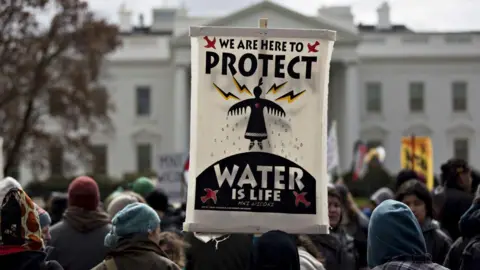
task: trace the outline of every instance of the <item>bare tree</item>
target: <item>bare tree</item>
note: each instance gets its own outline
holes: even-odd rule
[[[106,55],[114,51],[120,44],[118,28],[104,20],[95,17],[88,7],[86,1],[78,0],[0,0],[0,136],[4,138],[4,150],[5,162],[3,170],[6,175],[20,163],[29,164],[36,172],[48,165],[48,156],[50,147],[60,147],[77,158],[85,161],[90,153],[89,135],[104,127],[110,126],[109,112],[112,108],[108,95],[99,82],[99,78]]]

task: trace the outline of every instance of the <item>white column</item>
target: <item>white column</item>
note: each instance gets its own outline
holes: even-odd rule
[[[342,131],[342,145],[341,166],[344,171],[349,170],[351,167],[353,159],[353,148],[355,143],[360,137],[360,90],[358,72],[358,64],[355,62],[349,62],[345,64],[345,81],[343,103],[344,103],[341,121]]]
[[[185,153],[189,150],[187,149],[189,136],[188,132],[189,128],[188,127],[189,123],[187,114],[188,110],[188,96],[187,91],[188,91],[186,67],[184,66],[176,66],[175,76],[174,99],[174,141],[174,148],[175,152],[181,153]]]

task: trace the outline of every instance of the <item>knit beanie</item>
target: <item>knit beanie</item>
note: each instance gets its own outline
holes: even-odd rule
[[[159,227],[161,221],[157,213],[152,208],[145,204],[141,203],[133,203],[128,205],[117,213],[112,220],[112,230],[106,235],[104,243],[106,247],[115,247],[117,244],[120,238],[131,235],[138,234],[144,234],[146,235]]]
[[[129,194],[120,194],[115,197],[110,203],[107,209],[107,211],[111,218],[112,218],[121,210],[128,205],[139,201],[137,198]]]
[[[73,206],[81,208],[92,211],[98,207],[100,199],[99,189],[97,183],[91,178],[87,176],[80,176],[71,182],[68,189],[68,200],[69,206]]]
[[[49,214],[42,208],[37,205],[35,205],[38,213],[39,218],[40,226],[42,229],[50,225],[51,223],[51,219]]]
[[[131,187],[132,191],[133,191],[139,194],[143,197],[145,198],[148,194],[154,190],[155,190],[155,186],[154,185],[150,179],[146,177],[140,177],[134,181]]]

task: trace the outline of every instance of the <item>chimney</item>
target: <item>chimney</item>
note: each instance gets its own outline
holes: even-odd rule
[[[390,12],[390,7],[388,3],[386,2],[380,5],[381,6],[377,9],[377,13],[378,19],[377,28],[380,29],[386,30],[387,29],[391,29]]]
[[[339,24],[352,29],[355,29],[354,18],[350,6],[331,6],[329,7],[321,7],[317,12],[319,17],[329,20],[334,21]]]
[[[120,32],[131,32],[133,27],[132,26],[131,20],[132,12],[126,8],[125,4],[123,3],[120,7],[118,12],[119,20],[119,28]]]

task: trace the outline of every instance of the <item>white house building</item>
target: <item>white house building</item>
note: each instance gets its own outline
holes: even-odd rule
[[[400,169],[400,137],[412,134],[430,136],[433,140],[435,171],[447,159],[454,156],[468,159],[474,167],[480,168],[480,144],[475,143],[480,137],[480,106],[476,106],[480,99],[480,32],[441,33],[437,32],[417,32],[402,25],[391,24],[389,6],[384,4],[378,8],[378,23],[374,25],[356,25],[349,7],[331,7],[319,9],[317,16],[307,16],[269,1],[264,1],[220,18],[191,17],[185,9],[160,8],[153,10],[153,22],[150,26],[132,24],[132,13],[124,9],[119,11],[120,27],[123,37],[123,47],[109,57],[105,84],[116,107],[112,119],[116,133],[108,135],[96,134],[93,138],[97,151],[97,171],[103,171],[110,175],[120,176],[127,172],[154,169],[157,155],[188,152],[189,135],[190,59],[190,41],[187,27],[194,25],[257,27],[259,18],[268,18],[270,28],[321,28],[336,30],[338,39],[335,45],[331,67],[329,107],[329,120],[337,119],[340,147],[341,169],[350,168],[354,144],[358,138],[370,143],[383,145],[387,153],[385,166],[394,173]],[[23,169],[21,173],[24,180],[29,179],[29,170]]]

